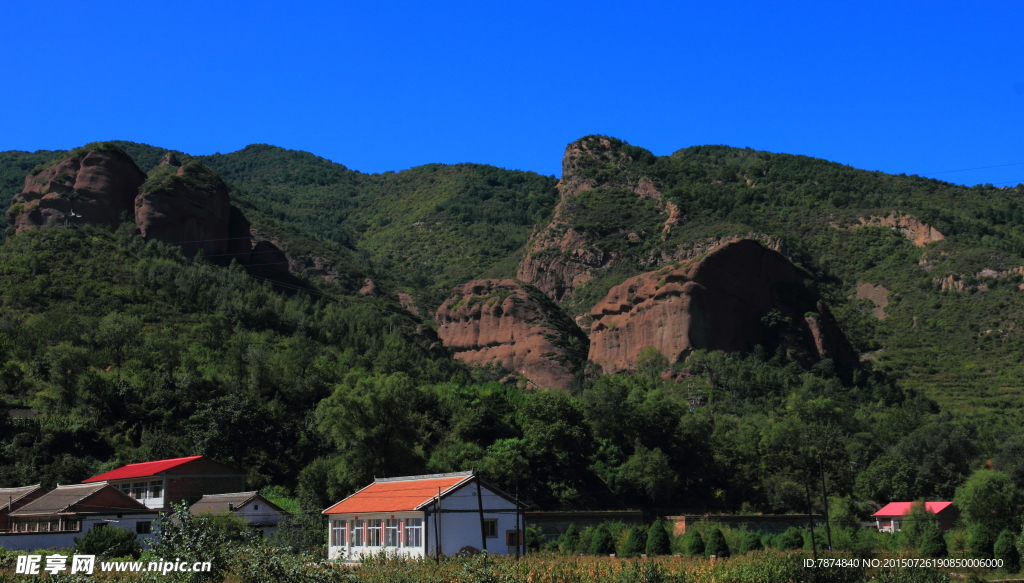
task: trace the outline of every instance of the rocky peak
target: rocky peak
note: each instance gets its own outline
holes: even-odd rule
[[[131,213],[138,188],[145,180],[145,175],[129,155],[115,145],[107,143],[94,143],[74,150],[45,166],[34,170],[26,177],[23,191],[12,198],[12,205],[7,212],[8,221],[18,234],[25,230],[54,225],[85,223],[115,226],[119,224],[123,213]]]
[[[899,215],[891,213],[887,216],[872,216],[859,219],[859,223],[850,228],[855,228],[867,226],[878,226],[890,228],[898,232],[918,247],[922,247],[930,243],[945,240],[945,235],[930,225],[910,215]]]
[[[436,310],[435,319],[438,324],[438,336],[458,360],[479,365],[499,365],[525,377],[530,387],[569,389],[574,373],[586,358],[586,336],[554,303],[536,288],[510,279],[500,280],[492,279],[473,281],[457,286],[451,296]]]
[[[148,240],[155,239],[181,247],[185,256],[193,256],[201,249],[207,257],[222,258],[226,256],[229,244],[230,201],[226,185],[216,172],[197,161],[191,161],[171,171],[174,167],[170,165],[157,168],[150,179],[142,186],[135,200],[135,212],[136,226],[143,237]]]
[[[634,277],[611,289],[607,296],[591,310],[590,358],[608,373],[633,369],[638,354],[646,347],[655,347],[673,363],[683,360],[694,350],[702,349],[749,353],[757,344],[771,351],[781,345],[801,360],[808,361],[832,357],[838,370],[850,372],[857,361],[856,356],[824,305],[805,283],[810,277],[780,254],[753,240],[728,241],[701,256]]]
[[[177,157],[173,152],[167,152],[162,158],[156,167],[165,167],[169,166],[176,167],[180,167],[182,164]]]

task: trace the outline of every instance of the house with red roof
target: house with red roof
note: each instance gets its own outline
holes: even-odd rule
[[[911,509],[915,502],[891,502],[872,515],[876,518],[876,525],[879,531],[893,533],[900,530],[906,520],[910,518]],[[959,511],[952,502],[944,501],[925,502],[925,510],[937,516],[939,531],[947,531],[953,529],[960,516]]]
[[[241,492],[245,490],[245,473],[239,470],[203,456],[191,456],[179,458],[131,464],[89,478],[82,483],[107,483],[150,508],[158,510],[170,510],[170,504],[184,501],[190,504],[205,495]]]
[[[452,473],[377,479],[372,483],[322,512],[329,518],[329,560],[357,561],[366,556],[383,553],[419,558],[441,555],[453,555],[468,547],[497,554],[517,554],[522,552],[523,506],[511,496],[479,479],[473,472]]]

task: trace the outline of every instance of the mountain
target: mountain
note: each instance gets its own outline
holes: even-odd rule
[[[0,485],[71,482],[117,464],[203,452],[248,470],[250,484],[294,496],[311,512],[346,495],[374,476],[476,469],[542,508],[638,507],[680,510],[800,510],[810,459],[826,468],[831,491],[866,502],[950,496],[972,471],[992,464],[1024,488],[1019,316],[1024,312],[1024,228],[1019,204],[1024,188],[963,187],[914,176],[892,176],[805,157],[718,146],[697,146],[662,157],[609,136],[588,136],[567,145],[561,179],[477,164],[429,165],[398,172],[366,175],[308,153],[255,144],[235,153],[198,156],[130,142],[106,142],[67,152],[0,152],[0,195],[10,199],[6,242],[0,246],[0,381],[6,406],[39,414],[0,421]]]

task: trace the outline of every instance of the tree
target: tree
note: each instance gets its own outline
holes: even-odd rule
[[[646,554],[650,556],[666,555],[670,553],[670,540],[664,523],[659,519],[654,522],[648,530],[645,548]]]
[[[1002,530],[1018,524],[1017,518],[1020,513],[1021,494],[1007,474],[994,470],[982,469],[973,473],[956,491],[954,502],[960,510],[964,520],[970,524],[982,525],[986,529],[989,539],[993,539]]]
[[[136,533],[132,530],[101,525],[100,529],[95,526],[81,537],[74,537],[75,553],[100,556],[107,559],[112,558],[131,557],[136,560],[141,554],[141,549]]]
[[[601,523],[595,528],[590,541],[589,551],[591,555],[609,555],[615,552],[615,546],[608,527],[605,523]]]
[[[1020,569],[1020,555],[1016,545],[1015,538],[1010,530],[1006,529],[1001,532],[994,545],[993,554],[995,559],[1003,561],[1003,568],[1010,573],[1017,573]]]
[[[668,358],[654,347],[650,346],[641,350],[636,359],[636,369],[638,374],[651,378],[659,378],[661,373],[669,367],[669,363]]]
[[[647,503],[655,505],[668,499],[679,484],[679,475],[672,469],[668,456],[664,454],[660,448],[648,449],[638,442],[635,446],[635,453],[631,456],[619,468],[619,480],[621,484],[621,489],[635,491],[641,494]]]
[[[683,552],[685,552],[687,556],[703,556],[703,551],[705,551],[705,546],[699,532],[691,531],[686,534],[683,540]]]
[[[968,544],[968,549],[970,553],[974,558],[987,559],[991,559],[993,555],[993,539],[989,529],[985,524],[980,523],[976,523],[971,526]]]
[[[580,551],[580,532],[574,524],[570,523],[566,530],[560,537],[560,543],[561,551],[565,554],[574,554]]]
[[[647,536],[648,527],[642,525],[638,525],[629,529],[628,536],[623,544],[618,556],[623,557],[636,557],[643,553]]]
[[[120,378],[120,368],[142,329],[142,322],[139,318],[116,312],[111,312],[100,321],[95,339],[100,348],[109,351],[118,370],[118,378]]]
[[[721,529],[715,527],[709,534],[705,554],[708,556],[715,556],[719,558],[730,557],[730,550]]]
[[[923,538],[924,533],[932,526],[937,526],[937,518],[933,513],[927,510],[925,501],[918,501],[911,505],[910,513],[901,521],[901,527],[900,532],[907,547],[915,549],[920,548]]]
[[[801,532],[801,530],[795,527],[790,527],[780,535],[777,542],[777,546],[782,550],[792,550],[802,548],[804,544],[804,538]]]
[[[224,567],[229,555],[235,552],[236,543],[231,540],[230,534],[212,515],[192,515],[186,502],[172,505],[172,515],[160,515],[154,525],[155,540],[150,544],[158,557],[171,557],[191,563],[209,561],[212,568],[209,572],[191,572],[181,574],[182,580],[188,583],[200,583],[222,579]]]
[[[919,551],[922,558],[928,558],[945,557],[948,553],[945,540],[936,523],[929,523],[922,533]]]

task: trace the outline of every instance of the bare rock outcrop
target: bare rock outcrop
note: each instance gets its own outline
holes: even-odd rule
[[[877,226],[886,227],[896,230],[916,246],[921,247],[933,242],[944,240],[945,235],[933,227],[909,215],[898,216],[895,212],[887,216],[874,216],[859,219],[860,224],[856,225],[852,228],[867,226]]]
[[[14,227],[16,233],[52,225],[85,224],[119,225],[123,213],[134,213],[133,203],[139,187],[147,178],[128,154],[114,144],[98,143],[73,150],[64,158],[26,176],[23,191],[12,198],[12,205],[7,212],[8,223]]]
[[[855,297],[861,299],[866,299],[872,302],[876,306],[872,309],[872,313],[875,318],[882,320],[887,317],[885,310],[889,303],[888,297],[889,293],[888,289],[881,285],[873,285],[869,283],[862,283],[858,285]]]
[[[536,288],[511,279],[499,280],[475,280],[458,286],[438,309],[435,315],[440,339],[456,358],[468,363],[483,365],[498,364],[526,377],[532,387],[566,389],[570,387],[575,371],[586,358],[586,335],[552,301]]]
[[[184,255],[192,257],[201,249],[208,258],[224,258],[228,253],[230,234],[231,205],[226,185],[216,173],[201,163],[193,161],[177,168],[173,173],[168,172],[160,174],[143,184],[135,201],[135,220],[137,229],[146,240],[156,239],[168,244],[181,246]]]
[[[857,362],[857,356],[825,307],[806,284],[809,277],[779,253],[754,240],[740,239],[720,245],[701,256],[634,277],[611,289],[607,296],[591,310],[590,358],[609,373],[632,369],[642,349],[653,346],[667,356],[672,363],[684,360],[693,350],[704,349],[731,352],[749,352],[759,345],[771,351],[780,345],[807,362],[830,357],[842,374],[850,373]]]

